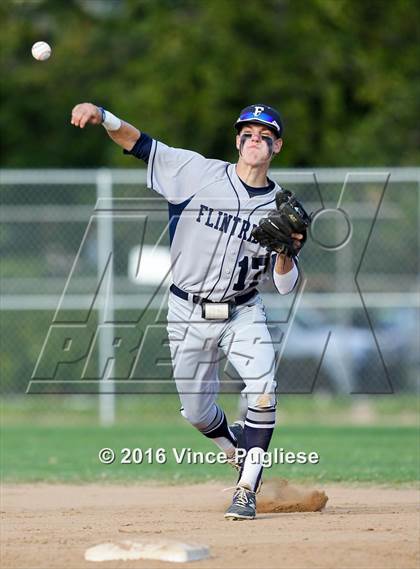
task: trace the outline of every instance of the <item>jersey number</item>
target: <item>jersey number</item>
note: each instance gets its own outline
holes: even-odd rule
[[[255,270],[257,271],[254,275],[252,282],[249,284],[249,288],[257,286],[259,279],[261,275],[266,269],[268,265],[270,259],[269,255],[251,257],[251,270]],[[245,287],[245,281],[248,273],[249,265],[249,256],[244,256],[242,260],[238,263],[240,270],[237,282],[233,286],[233,290],[238,291],[242,291]]]

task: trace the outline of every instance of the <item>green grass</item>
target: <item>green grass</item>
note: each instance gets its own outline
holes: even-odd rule
[[[3,430],[1,439],[2,473],[3,481],[12,482],[40,481],[89,482],[105,480],[119,482],[147,481],[174,482],[206,481],[212,479],[232,480],[232,472],[227,465],[200,465],[176,464],[171,448],[190,447],[194,450],[210,451],[214,449],[212,443],[202,437],[190,427],[175,419],[173,423],[105,428],[94,426],[8,426]],[[317,452],[320,457],[319,465],[275,465],[270,469],[266,469],[266,477],[283,477],[288,479],[351,482],[382,483],[408,483],[417,480],[419,475],[418,432],[415,427],[362,427],[286,426],[277,429],[271,446],[293,451]],[[151,449],[166,448],[167,464],[120,464],[121,449],[125,447]],[[104,447],[110,447],[116,451],[117,459],[113,465],[102,465],[98,459],[98,451]]]
[[[111,482],[156,481],[174,483],[225,479],[228,484],[232,482],[232,470],[227,465],[177,464],[171,448],[191,447],[194,451],[213,451],[216,447],[183,420],[179,413],[179,399],[175,396],[149,396],[117,397],[117,425],[104,429],[98,426],[98,402],[96,397],[30,396],[1,400],[1,411],[0,462],[3,481],[12,482],[39,481],[89,482],[106,480]],[[286,451],[318,452],[320,459],[319,465],[278,464],[266,470],[265,477],[283,477],[287,479],[371,483],[411,483],[419,479],[419,457],[418,398],[411,396],[390,396],[363,398],[335,398],[314,395],[310,396],[283,396],[279,398],[278,426],[275,432],[270,450],[281,447]],[[124,447],[156,450],[163,447],[166,451],[167,464],[120,464],[121,451]],[[237,416],[238,395],[222,395],[220,400],[231,420]],[[102,465],[98,458],[98,451],[107,446],[116,451],[117,459],[113,465]],[[353,422],[360,421],[360,415],[354,413],[360,403],[369,407],[367,423],[356,426]]]
[[[369,407],[369,424],[385,426],[419,426],[420,399],[414,395],[375,395],[359,397],[355,396],[334,397],[315,393],[311,395],[280,395],[278,399],[278,421],[280,425],[329,425],[333,426],[354,424],[355,412],[360,404]],[[0,405],[2,426],[30,425],[75,425],[95,426],[98,422],[98,401],[97,396],[27,395],[0,399]],[[116,401],[116,415],[118,425],[131,425],[135,428],[145,424],[158,424],[179,419],[179,398],[175,395],[158,395],[144,394],[133,396],[117,396]],[[219,400],[231,421],[237,416],[238,394],[220,396]]]

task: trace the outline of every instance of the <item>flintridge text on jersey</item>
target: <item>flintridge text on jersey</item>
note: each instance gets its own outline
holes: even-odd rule
[[[240,239],[245,240],[251,243],[259,243],[251,236],[251,231],[256,225],[251,223],[247,220],[220,210],[215,210],[212,208],[201,203],[196,221],[221,232],[236,236]]]

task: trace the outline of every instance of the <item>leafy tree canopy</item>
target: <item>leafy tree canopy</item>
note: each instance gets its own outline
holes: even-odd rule
[[[246,0],[44,0],[22,1],[2,0],[0,11],[2,26],[0,129],[2,133],[2,167],[140,166],[138,162],[126,158],[98,127],[82,132],[69,125],[70,110],[78,102],[93,101],[170,145],[191,148],[210,157],[236,160],[233,124],[242,106],[261,101],[279,108],[285,121],[284,149],[274,165],[287,167],[323,166],[416,165],[420,140],[420,96],[418,24],[420,20],[420,3],[408,0]],[[39,40],[49,41],[53,48],[51,60],[37,63],[30,55],[31,44]]]

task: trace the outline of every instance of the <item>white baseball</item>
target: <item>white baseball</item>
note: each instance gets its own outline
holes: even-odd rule
[[[32,56],[37,60],[42,61],[46,60],[50,57],[51,53],[51,48],[49,44],[43,41],[37,41],[32,47]]]

